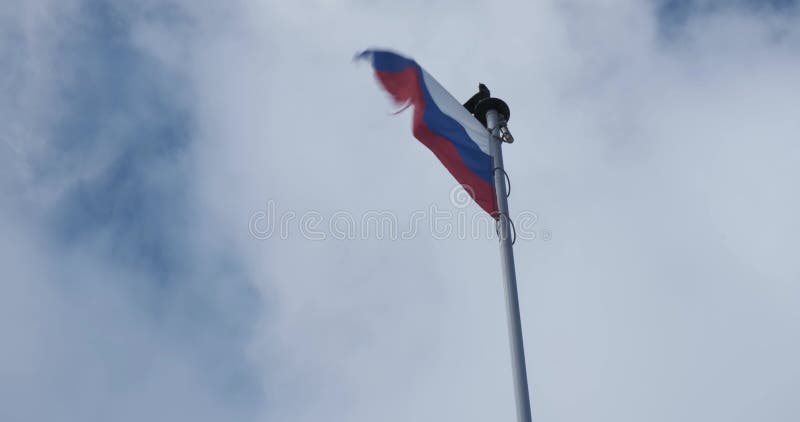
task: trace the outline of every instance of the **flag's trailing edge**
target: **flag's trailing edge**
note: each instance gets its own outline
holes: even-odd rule
[[[376,77],[398,104],[406,104],[413,107],[413,133],[416,138],[431,150],[482,209],[497,219],[497,209],[492,170],[492,160],[490,150],[491,135],[485,127],[430,75],[414,61],[392,52],[377,50],[367,50],[357,56],[358,59],[370,60],[374,69]]]

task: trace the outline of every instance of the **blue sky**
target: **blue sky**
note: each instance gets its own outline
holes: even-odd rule
[[[743,11],[749,14],[759,15],[767,17],[771,15],[777,16],[786,15],[791,16],[797,14],[797,0],[748,0],[726,1],[676,0],[664,0],[659,2],[656,12],[662,31],[666,34],[679,33],[686,25],[688,21],[705,16],[734,11]]]
[[[800,204],[794,194],[796,156],[793,87],[800,69],[800,24],[795,1],[511,2],[501,11],[482,1],[424,6],[413,2],[304,1],[293,3],[237,1],[223,7],[207,1],[153,0],[142,2],[36,0],[0,8],[0,114],[0,177],[3,281],[0,285],[0,419],[5,421],[62,420],[440,420],[448,415],[464,420],[509,419],[512,411],[503,315],[493,241],[435,240],[426,232],[407,242],[313,242],[296,237],[259,241],[248,234],[248,218],[272,198],[285,210],[388,210],[403,215],[432,202],[446,207],[452,181],[425,151],[410,143],[407,116],[388,117],[389,104],[364,70],[349,63],[353,52],[376,44],[391,47],[415,57],[459,98],[471,95],[476,80],[484,81],[515,108],[512,128],[518,140],[506,158],[515,189],[512,208],[536,211],[554,237],[517,246],[535,418],[546,420],[794,420],[800,410],[790,392],[797,391],[798,266],[793,260]],[[463,33],[489,21],[484,39],[464,44]]]
[[[153,376],[146,371],[140,374],[130,369],[151,367],[153,355],[128,353],[128,349],[141,347],[141,337],[125,335],[124,330],[142,330],[185,362],[211,394],[230,406],[219,411],[228,418],[245,419],[256,413],[256,398],[261,396],[260,384],[244,357],[244,347],[263,302],[258,298],[234,253],[197,244],[200,230],[213,239],[215,229],[199,226],[192,162],[187,158],[195,135],[187,100],[189,84],[133,44],[130,31],[137,21],[153,19],[170,26],[181,25],[184,13],[166,6],[138,12],[135,7],[98,1],[77,2],[74,12],[67,14],[48,54],[59,76],[50,101],[58,106],[51,121],[43,122],[45,147],[26,156],[31,186],[20,188],[34,190],[39,186],[57,186],[58,192],[39,213],[42,247],[60,270],[46,283],[59,291],[71,291],[64,306],[87,306],[88,318],[113,321],[120,314],[92,301],[106,298],[91,292],[99,282],[119,296],[122,316],[129,312],[136,316],[135,328],[126,323],[85,327],[72,341],[97,343],[98,349],[79,352],[81,358],[107,365],[112,391],[95,392],[95,399],[115,399],[115,389],[127,390]],[[61,404],[70,420],[112,417],[115,409],[98,406],[95,412],[71,413],[69,396]],[[11,407],[5,420],[26,420],[28,412],[37,420],[51,419],[47,405],[37,410]],[[51,378],[80,377],[86,369],[78,366],[45,376],[34,385],[58,384]],[[114,270],[100,280],[91,280],[87,267],[100,264]],[[36,204],[21,194],[8,207],[23,210]],[[147,409],[144,414],[155,419],[157,409]],[[21,45],[20,60],[29,53]],[[3,44],[16,48],[8,39]],[[85,385],[90,396],[92,385]]]

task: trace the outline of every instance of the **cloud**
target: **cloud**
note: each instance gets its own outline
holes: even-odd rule
[[[5,420],[170,420],[497,420],[514,418],[497,248],[492,240],[437,239],[423,232],[410,241],[308,241],[295,233],[287,239],[256,240],[248,231],[249,218],[273,199],[280,211],[361,212],[385,209],[403,217],[434,203],[446,209],[453,182],[430,153],[411,139],[406,116],[390,117],[391,106],[365,70],[349,62],[354,52],[369,46],[389,46],[415,57],[460,99],[469,97],[480,79],[511,105],[515,144],[506,147],[506,163],[514,185],[511,209],[536,211],[538,228],[552,230],[552,241],[518,242],[516,251],[534,416],[543,420],[791,420],[799,412],[790,393],[797,390],[798,267],[793,258],[800,204],[794,196],[797,121],[798,29],[795,6],[761,7],[750,1],[723,7],[711,2],[509,2],[502,7],[480,1],[424,5],[418,2],[214,2],[149,1],[135,5],[111,2],[37,2],[2,9],[1,57],[17,57],[1,79],[3,120],[0,188],[10,200],[2,208],[4,280],[0,297],[4,351],[0,363],[0,415]]]
[[[174,21],[154,9],[137,10],[103,2],[32,2],[4,17],[8,30],[1,47],[15,58],[3,80],[5,102],[1,107],[13,116],[2,127],[11,155],[4,155],[3,193],[9,200],[2,210],[5,231],[3,301],[6,308],[3,369],[3,420],[182,420],[252,419],[262,390],[246,356],[247,341],[260,304],[242,267],[207,214],[197,207],[190,148],[193,142],[193,126],[186,103],[187,88],[180,77],[134,43],[131,31],[149,20],[149,12],[158,12],[159,22]]]

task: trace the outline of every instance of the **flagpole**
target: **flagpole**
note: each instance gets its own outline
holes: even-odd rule
[[[485,122],[491,133],[491,152],[493,160],[493,176],[498,208],[498,229],[509,335],[517,417],[517,422],[531,422],[532,419],[526,367],[516,277],[512,242],[511,223],[507,198],[506,175],[503,164],[502,147],[503,142],[512,143],[513,138],[507,128],[506,123],[510,115],[508,107],[503,101],[495,98],[488,98],[483,100],[476,105],[476,115],[485,115]]]

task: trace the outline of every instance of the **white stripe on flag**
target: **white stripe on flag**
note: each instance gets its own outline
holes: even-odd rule
[[[465,128],[467,134],[484,153],[491,156],[490,145],[490,135],[487,129],[473,116],[448,92],[429,74],[422,68],[424,82],[433,100],[441,111],[455,120]]]

